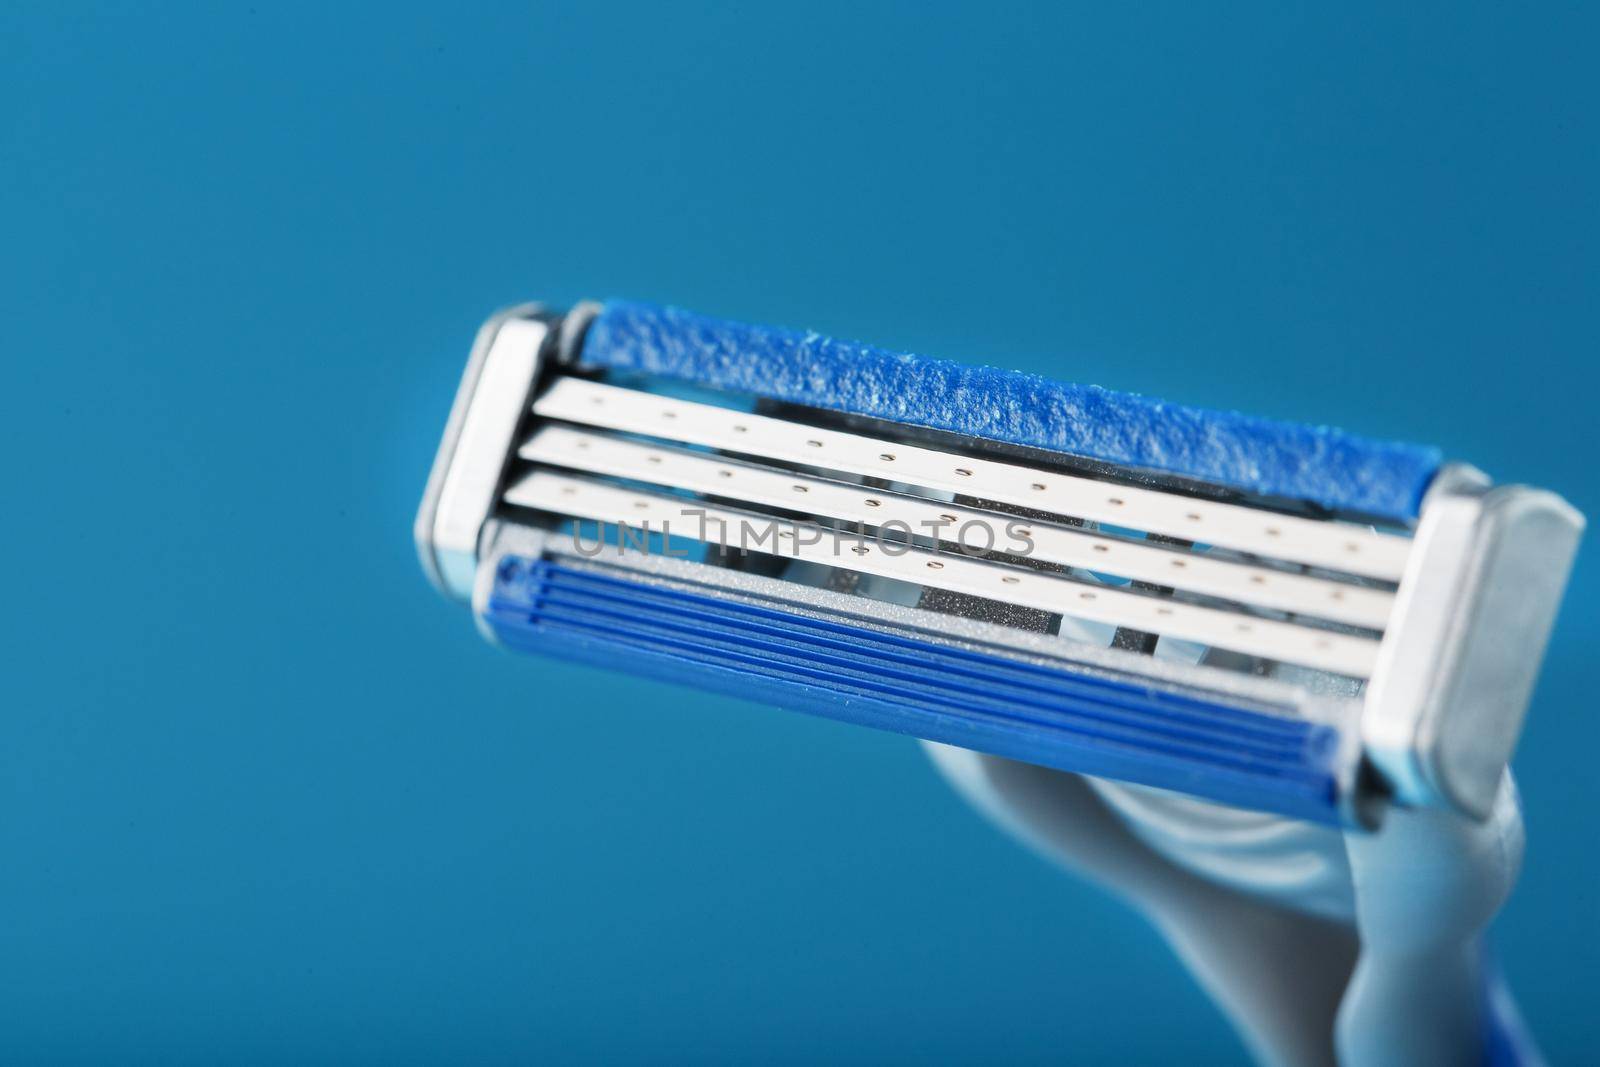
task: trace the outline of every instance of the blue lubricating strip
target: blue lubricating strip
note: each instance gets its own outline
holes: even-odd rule
[[[1067,453],[1109,463],[1192,478],[1256,494],[1311,502],[1332,509],[1402,522],[1416,518],[1423,494],[1442,461],[1435,448],[1365,439],[1339,430],[1188,407],[1092,386],[1059,383],[1036,376],[897,353],[809,333],[723,321],[672,308],[615,300],[607,303],[588,329],[580,360],[589,366],[650,373],[790,402]]]
[[[548,559],[506,557],[499,563],[483,619],[503,645],[519,650],[561,655],[611,669],[616,668],[1061,769],[1173,789],[1213,800],[1328,823],[1339,823],[1334,728],[1151,688],[1133,682],[1035,664],[863,626],[669,587],[645,584]]]

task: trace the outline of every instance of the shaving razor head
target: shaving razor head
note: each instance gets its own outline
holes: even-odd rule
[[[443,593],[471,602],[480,629],[498,644],[642,673],[1057,768],[1322,822],[1372,827],[1388,802],[1486,815],[1521,727],[1584,520],[1554,493],[1490,481],[1425,449],[883,351],[808,334],[728,323],[649,305],[615,302],[555,313],[531,304],[499,314],[479,332],[415,526],[423,566]]]

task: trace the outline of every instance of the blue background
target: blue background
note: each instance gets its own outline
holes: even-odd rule
[[[27,2],[0,9],[0,436],[6,472],[0,766],[0,1060],[38,1062],[748,1060],[772,1061],[1237,1060],[1242,1048],[1150,932],[1114,902],[1075,885],[1003,839],[945,790],[908,740],[490,649],[422,580],[409,541],[410,520],[473,329],[498,304],[620,294],[1221,406],[1434,442],[1505,479],[1546,483],[1600,514],[1594,443],[1600,231],[1593,8],[1316,11],[1274,5],[1079,7],[575,5],[94,5]],[[1581,559],[1519,757],[1531,832],[1526,874],[1497,938],[1527,1015],[1557,1063],[1600,1049],[1594,672],[1600,558]]]

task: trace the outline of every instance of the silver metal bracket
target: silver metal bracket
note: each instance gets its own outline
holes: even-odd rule
[[[423,569],[440,593],[463,602],[471,597],[477,566],[479,539],[495,505],[501,475],[513,451],[514,436],[529,402],[531,389],[538,376],[540,357],[553,324],[537,304],[517,306],[493,316],[480,330],[458,389],[414,527],[414,537]]]
[[[1416,539],[1368,690],[1362,720],[1362,735],[1368,759],[1387,780],[1398,804],[1452,806],[1478,819],[1487,816],[1520,732],[1584,522],[1580,514],[1556,494],[1519,485],[1485,488],[1477,478],[1459,478],[1429,494],[1420,519]]]

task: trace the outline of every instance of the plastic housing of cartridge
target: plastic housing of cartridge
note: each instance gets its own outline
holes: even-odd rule
[[[483,326],[466,367],[416,523],[422,566],[445,595],[470,602],[481,631],[507,649],[556,655],[1070,771],[1169,789],[1224,803],[1345,826],[1375,826],[1386,805],[1440,806],[1483,817],[1519,734],[1584,520],[1554,493],[1502,485],[1434,450],[890,352],[811,334],[724,322],[673,309],[616,301],[555,313],[533,304],[504,311]]]

